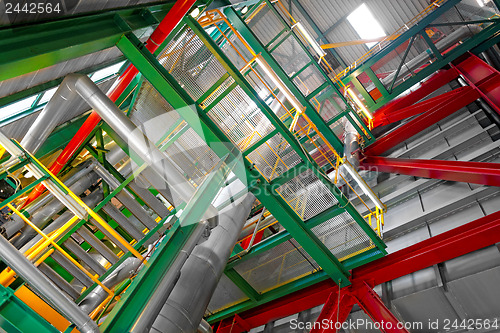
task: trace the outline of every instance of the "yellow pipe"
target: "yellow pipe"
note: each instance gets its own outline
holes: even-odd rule
[[[87,213],[97,222],[118,241],[123,245],[135,256],[142,261],[144,259],[140,253],[136,250],[127,242],[110,226],[96,213],[89,207],[75,194],[62,182],[56,177],[42,164],[37,161],[42,169],[43,168],[46,173],[50,175],[51,179],[58,183],[68,194],[71,198],[77,202],[80,206],[84,208]],[[31,156],[33,159],[35,157]],[[77,216],[74,217],[78,218]]]
[[[112,295],[112,291],[108,288],[92,274],[82,266],[76,260],[60,247],[57,243],[52,240],[50,240],[50,244],[56,248],[61,254],[69,260],[82,271],[90,278],[108,293]],[[20,212],[13,206],[10,203],[6,205],[27,224],[32,228],[40,235],[45,239],[48,240],[51,239],[47,235],[28,219]]]

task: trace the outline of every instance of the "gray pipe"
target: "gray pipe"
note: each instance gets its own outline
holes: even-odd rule
[[[85,176],[92,171],[92,168],[88,167],[92,164],[89,162],[84,162],[74,168],[67,174],[60,179],[64,184],[69,187],[80,181]],[[58,200],[54,198],[52,194],[47,191],[47,193],[38,199],[27,206],[23,209],[31,216],[36,212],[40,210],[44,206],[48,204]],[[25,224],[23,220],[16,215],[11,220],[4,224],[4,227],[6,231],[7,238],[11,237],[19,231]]]
[[[456,30],[435,44],[436,48],[440,51],[446,50],[448,48],[452,46],[460,40],[464,38],[471,37],[478,33],[482,29],[476,25],[466,25]],[[428,52],[423,52],[418,55],[403,66],[398,74],[399,77],[402,77],[408,74],[410,70],[414,70],[420,67],[426,63],[430,60]],[[380,80],[385,86],[390,85],[396,73],[394,72],[384,78]]]
[[[47,235],[52,232],[58,229],[70,220],[74,215],[71,211],[67,211],[61,215],[46,227],[42,231]],[[90,207],[93,208],[101,201],[103,197],[102,190],[96,190],[81,200]],[[23,253],[36,244],[39,240],[43,239],[41,235],[37,235],[20,248],[20,252]]]
[[[132,276],[142,263],[142,261],[137,258],[133,257],[129,257],[122,262],[110,275],[105,278],[102,282],[107,288],[111,289],[128,278]],[[105,300],[108,294],[101,286],[97,286],[80,302],[79,307],[84,313],[88,314],[92,312],[95,308]]]
[[[197,331],[198,327],[225,267],[234,246],[255,200],[254,195],[250,193],[219,215],[219,226],[213,229],[209,239],[195,248],[182,268],[179,279],[153,325],[151,332],[179,332],[192,333]]]
[[[54,129],[59,123],[62,118],[70,108],[71,103],[77,95],[73,88],[75,83],[75,77],[68,76],[68,79],[63,81],[50,100],[21,141],[21,146],[34,155],[43,144]]]
[[[166,157],[131,121],[86,75],[72,74],[67,76],[70,82],[74,82],[75,88],[78,93],[100,116],[120,137],[126,140],[130,148],[140,159],[146,163],[168,183],[174,190],[178,198],[187,203],[194,192],[194,188],[176,168],[170,163]]]
[[[170,268],[162,278],[151,297],[145,306],[136,322],[129,332],[134,333],[141,333],[149,331],[154,322],[158,316],[163,306],[166,302],[169,296],[180,276],[180,271],[191,253],[200,240],[201,237],[207,228],[207,222],[203,222],[198,224],[198,225],[191,236],[184,245],[177,255]]]
[[[61,313],[71,322],[75,324],[80,332],[85,333],[96,333],[100,331],[96,323],[94,322],[82,311],[78,307],[73,301],[68,298],[49,280],[26,258],[11,244],[4,237],[0,237],[0,258],[9,266],[43,297],[47,301],[56,309]]]
[[[55,214],[62,210],[65,206],[62,202],[55,198],[41,209],[35,212],[31,217],[31,222],[40,228],[43,228],[52,218]],[[77,195],[79,195],[85,191],[100,178],[94,173],[87,173],[78,181],[68,188]],[[21,229],[21,233],[11,240],[11,241],[15,247],[19,248],[26,244],[28,241],[36,235],[36,231],[29,226],[25,226]]]
[[[197,332],[200,333],[213,333],[213,330],[211,326],[206,320],[202,319],[198,328]]]

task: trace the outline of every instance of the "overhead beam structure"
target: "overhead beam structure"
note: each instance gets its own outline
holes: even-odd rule
[[[426,178],[430,178],[453,181],[470,183],[493,186],[500,186],[500,164],[496,163],[475,162],[465,161],[422,160],[368,156],[361,162],[365,168],[374,167],[380,172],[396,173]]]
[[[372,287],[398,278],[420,270],[495,244],[500,242],[500,212],[491,214],[398,251],[358,268],[352,270],[352,285],[356,286],[366,283]],[[329,279],[311,286],[261,306],[238,314],[251,327],[257,327],[276,319],[281,318],[324,304],[332,292],[336,293],[338,289]],[[222,322],[221,327],[227,326],[232,319],[228,319]],[[242,332],[233,330],[232,333]]]

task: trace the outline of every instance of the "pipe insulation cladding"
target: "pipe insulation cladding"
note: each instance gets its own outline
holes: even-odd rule
[[[192,333],[198,330],[200,323],[221,276],[232,251],[255,201],[255,197],[252,193],[248,194],[228,207],[219,214],[219,225],[213,229],[208,240],[196,246],[181,270],[179,278],[152,327],[150,332],[169,333],[175,332],[184,333]]]

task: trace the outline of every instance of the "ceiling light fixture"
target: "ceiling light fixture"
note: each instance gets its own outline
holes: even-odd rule
[[[359,174],[350,163],[346,160],[345,159],[343,165],[348,172],[356,182],[361,189],[380,210],[385,211],[386,207],[376,195],[373,191],[366,183]]]
[[[355,103],[362,111],[365,116],[369,119],[373,119],[373,117],[371,114],[358,97],[349,87],[346,90],[351,97]]]
[[[301,104],[293,94],[277,75],[270,67],[268,63],[263,59],[262,55],[259,54],[254,58],[258,65],[279,89],[290,103],[295,108],[298,113],[303,113],[304,108]]]
[[[304,37],[314,50],[320,59],[324,57],[326,54],[325,52],[320,46],[315,39],[312,38],[312,37],[300,22],[297,22],[296,24],[291,27],[293,28],[297,28],[302,36]]]

